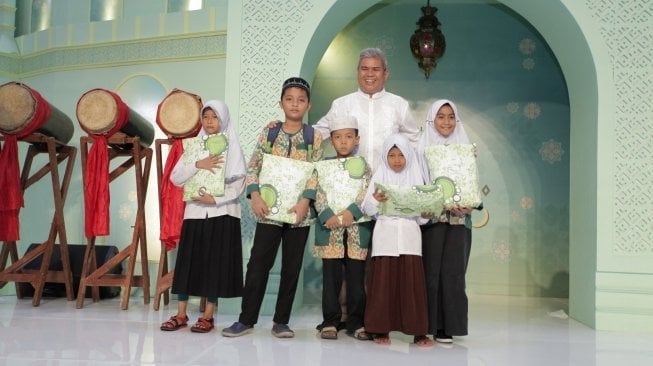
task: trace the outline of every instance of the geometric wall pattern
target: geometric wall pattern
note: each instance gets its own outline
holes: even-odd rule
[[[615,155],[613,160],[614,176],[614,252],[624,254],[653,253],[653,196],[651,189],[653,182],[653,73],[653,11],[650,1],[586,0],[586,5],[593,17],[600,25],[600,30],[613,63],[613,70],[616,100],[616,113],[613,126]]]
[[[312,1],[304,0],[273,2],[268,1],[262,2],[247,1],[243,3],[242,16],[240,87],[239,137],[246,155],[249,156],[256,143],[256,137],[268,121],[282,117],[278,104],[282,82],[288,77],[286,69],[288,57],[302,23],[307,18],[306,14],[314,7]],[[243,245],[249,245],[251,238],[246,236],[253,234],[256,223],[252,215],[244,214],[242,219]],[[243,211],[249,210],[249,202],[243,202]]]

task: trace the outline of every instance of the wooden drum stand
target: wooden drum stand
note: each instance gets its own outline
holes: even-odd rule
[[[66,296],[69,301],[73,300],[73,289],[63,208],[66,198],[73,169],[77,149],[62,143],[40,133],[32,133],[18,140],[31,143],[28,149],[21,175],[21,188],[23,192],[50,172],[52,182],[54,205],[54,213],[47,240],[18,259],[16,241],[4,242],[0,256],[0,287],[2,287],[9,281],[30,283],[35,288],[32,302],[32,306],[39,306],[43,291],[46,282],[65,283]],[[49,268],[57,236],[60,243],[60,255],[63,267],[61,271],[50,271]],[[29,176],[34,157],[41,153],[47,153],[49,161],[31,176]],[[40,270],[29,270],[24,267],[41,257]],[[63,179],[60,182],[58,165],[66,161]],[[16,284],[17,297],[22,298],[20,287]],[[9,257],[13,264],[6,268]],[[5,139],[0,135],[0,142]]]
[[[120,131],[107,139],[109,151],[109,161],[119,157],[127,157],[127,160],[110,172],[109,182],[113,181],[133,166],[135,171],[136,194],[138,207],[133,228],[132,242],[115,256],[98,268],[95,247],[95,237],[90,237],[85,251],[83,266],[77,298],[77,307],[82,309],[87,285],[92,287],[93,302],[99,302],[99,291],[98,286],[121,286],[123,291],[121,295],[121,309],[127,310],[132,286],[143,288],[144,303],[149,305],[150,297],[150,282],[148,268],[145,216],[145,200],[151,164],[152,149],[141,146],[139,137],[130,137]],[[82,164],[84,180],[86,181],[86,166],[88,155],[88,145],[94,141],[92,137],[81,137],[80,143]],[[128,258],[129,258],[127,274],[113,274],[108,272]],[[142,275],[135,275],[134,271],[139,248],[140,252]]]

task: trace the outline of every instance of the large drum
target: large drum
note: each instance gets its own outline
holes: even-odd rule
[[[22,137],[32,132],[38,132],[51,137],[64,144],[68,143],[72,137],[74,132],[74,127],[70,118],[62,112],[52,106],[37,92],[26,85],[18,82],[9,82],[0,86],[0,133],[5,134],[16,135]]]
[[[161,129],[168,137],[177,138],[193,137],[198,133],[201,127],[201,117],[202,101],[199,96],[179,89],[175,89],[168,94],[158,106],[156,122]]]
[[[77,103],[76,114],[81,127],[89,134],[110,137],[119,131],[130,137],[139,137],[141,145],[146,147],[151,145],[155,135],[153,125],[148,121],[137,113],[131,110],[122,100],[118,95],[110,91],[97,88],[99,89],[93,89],[83,94]]]

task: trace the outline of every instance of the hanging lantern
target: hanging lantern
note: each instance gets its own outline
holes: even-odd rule
[[[437,64],[437,60],[443,56],[446,46],[445,38],[439,27],[441,24],[435,15],[437,8],[430,6],[430,0],[427,0],[427,5],[421,8],[422,15],[416,23],[418,27],[410,39],[410,47],[414,57],[418,59],[418,67],[423,70],[426,79],[430,77],[431,70],[435,68]]]

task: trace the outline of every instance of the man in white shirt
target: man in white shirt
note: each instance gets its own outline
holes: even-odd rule
[[[407,137],[414,146],[418,142],[419,129],[410,111],[409,104],[406,100],[385,90],[385,83],[389,75],[385,53],[377,48],[367,48],[362,50],[359,56],[358,71],[359,90],[334,100],[330,109],[314,126],[322,135],[325,140],[329,137],[329,124],[331,120],[340,115],[353,115],[358,122],[360,141],[357,154],[364,157],[374,172],[381,161],[382,157],[380,155],[385,138],[394,133],[399,133]]]

